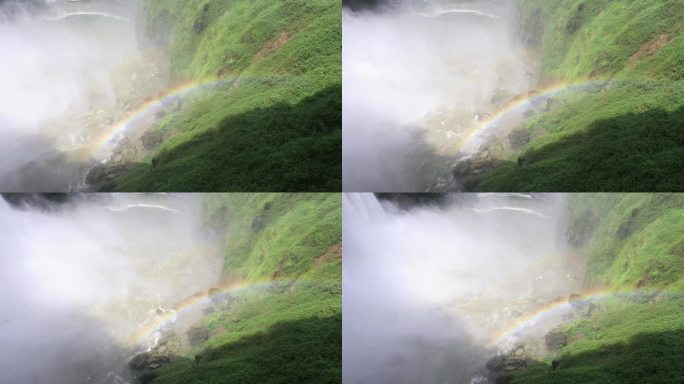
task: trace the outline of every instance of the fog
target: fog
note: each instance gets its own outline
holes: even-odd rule
[[[0,183],[3,191],[70,191],[87,189],[84,177],[94,165],[107,159],[106,154],[96,152],[98,142],[111,126],[120,120],[131,106],[164,88],[168,79],[163,70],[164,60],[143,49],[136,32],[135,0],[102,0],[82,1],[52,0],[15,1],[0,1],[0,113]]]
[[[407,192],[440,191],[455,189],[451,169],[467,154],[460,151],[477,123],[500,104],[527,91],[532,81],[530,67],[512,32],[512,2],[483,0],[479,1],[425,1],[407,2],[375,11],[343,11],[343,186],[345,191]]]
[[[462,194],[441,196],[434,205],[406,196],[383,201],[370,194],[345,194],[343,201],[343,375],[345,383],[486,383],[485,363],[491,357],[510,348],[524,338],[542,336],[551,329],[557,319],[549,319],[507,337],[499,336],[519,319],[559,297],[564,297],[580,288],[585,263],[566,245],[565,210],[565,195],[520,195]]]
[[[177,303],[218,283],[222,269],[222,256],[213,239],[208,237],[202,223],[200,195],[77,195],[44,197],[9,195],[0,200],[0,352],[0,383],[62,384],[85,383],[121,384],[133,382],[126,365],[133,356],[155,345],[158,339],[157,329],[138,337],[138,333],[162,311],[173,310]],[[159,323],[159,327],[181,327],[185,316],[194,316],[190,313],[178,313],[176,322]]]

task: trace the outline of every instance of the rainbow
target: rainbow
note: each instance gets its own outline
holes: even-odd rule
[[[179,84],[162,92],[159,96],[147,99],[133,110],[129,112],[121,119],[112,125],[102,133],[98,139],[93,142],[91,150],[94,157],[100,160],[106,160],[107,150],[113,148],[123,137],[127,130],[134,126],[143,119],[158,111],[178,99],[198,90],[215,88],[234,84],[240,78],[212,78],[212,79],[201,81],[192,81]]]
[[[475,150],[478,140],[495,128],[514,112],[521,112],[538,103],[551,97],[565,92],[592,89],[603,87],[607,84],[608,80],[602,79],[591,79],[571,83],[567,82],[561,82],[553,83],[540,89],[529,92],[526,96],[519,96],[512,99],[507,102],[492,114],[483,119],[472,129],[463,142],[460,149],[467,152]]]
[[[184,314],[198,309],[205,305],[209,304],[212,300],[208,292],[201,292],[195,294],[179,303],[172,310],[164,312],[158,315],[151,321],[145,322],[132,336],[130,341],[131,345],[142,345],[153,338],[155,334],[166,326],[176,321],[176,319]],[[294,282],[279,280],[265,283],[249,283],[243,282],[221,285],[211,288],[211,296],[218,296],[245,290],[250,289],[271,287],[275,284],[285,284],[289,285]]]
[[[574,304],[569,303],[565,298],[561,300],[557,300],[540,307],[516,320],[516,321],[499,332],[493,337],[490,343],[491,346],[501,345],[505,340],[513,338],[517,335],[521,334],[524,330],[532,327],[536,324],[552,316],[565,313],[572,309]],[[598,289],[590,291],[580,292],[581,299],[577,302],[582,303],[596,302],[610,298],[617,298],[641,294],[664,295],[662,294],[682,296],[664,291],[614,291],[603,289]]]

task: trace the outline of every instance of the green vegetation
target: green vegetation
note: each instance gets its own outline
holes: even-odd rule
[[[226,233],[225,268],[226,272],[235,273],[254,281],[264,278],[281,277],[295,278],[313,268],[317,258],[325,254],[329,248],[341,244],[341,199],[339,194],[245,194],[234,193],[210,195],[207,201],[206,208],[208,220],[212,223],[228,223],[229,227],[225,229]]]
[[[146,21],[145,32],[153,41],[164,42],[171,36],[169,44],[173,82],[215,83],[186,102],[181,110],[165,118],[154,128],[163,132],[165,139],[160,147],[142,163],[116,180],[118,191],[331,191],[341,189],[341,4],[332,0],[230,0],[196,0],[181,2],[173,0],[148,0],[143,7]]]
[[[684,354],[684,299],[680,298],[664,299],[657,304],[627,302],[608,304],[606,309],[597,313],[590,318],[573,323],[568,329],[569,343],[555,359],[560,362],[556,369],[552,370],[547,362],[534,364],[527,369],[516,373],[513,382],[517,384],[564,383],[570,384],[589,383],[681,383],[684,370],[680,362]]]
[[[595,0],[566,0],[560,1],[520,0],[518,4],[522,26],[520,32],[528,45],[542,57],[542,84],[561,82],[570,84],[602,81],[602,86],[587,90],[574,90],[553,98],[553,107],[523,125],[537,137],[523,151],[517,160],[508,162],[483,175],[477,188],[481,190],[522,191],[663,191],[684,190],[684,98],[684,3],[677,0]]]
[[[601,287],[619,293],[602,301],[594,302],[595,308],[588,317],[582,317],[564,326],[569,343],[559,353],[516,373],[513,383],[677,383],[684,377],[684,370],[679,362],[684,355],[684,244],[681,235],[684,231],[684,196],[677,194],[645,194],[611,195],[582,194],[571,196],[569,237],[576,246],[584,248],[589,256],[585,289]],[[555,370],[550,368],[551,358],[559,363]]]
[[[224,281],[246,281],[242,289],[231,291],[225,299],[231,304],[206,316],[195,326],[207,330],[209,338],[183,355],[173,359],[173,363],[159,370],[155,383],[341,383],[341,294],[341,196],[336,194],[210,194],[205,201],[204,214],[206,226],[225,241],[225,258]]]

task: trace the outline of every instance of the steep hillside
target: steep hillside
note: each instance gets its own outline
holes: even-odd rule
[[[588,254],[588,267],[584,285],[588,296],[593,296],[584,314],[555,330],[562,340],[559,350],[548,355],[545,361],[527,364],[527,369],[515,372],[513,383],[577,383],[590,382],[613,383],[680,383],[684,372],[679,362],[684,355],[684,240],[684,196],[668,194],[644,195],[588,195],[571,196],[569,238],[574,245]],[[594,295],[588,292],[602,292]]]
[[[149,134],[163,138],[161,144],[140,164],[116,180],[116,189],[120,191],[258,191],[271,190],[294,191],[339,191],[341,171],[341,4],[331,0],[256,1],[236,0],[196,0],[180,2],[173,0],[145,0],[139,13],[143,19],[140,33],[152,44],[170,52],[172,83],[201,88],[203,92],[194,94],[173,112],[163,116]]]
[[[341,378],[341,198],[339,194],[232,194],[208,196],[204,208],[207,227],[225,241],[224,285],[234,287],[224,294],[220,289],[209,292],[214,305],[186,334],[190,347],[183,347],[183,337],[166,334],[150,356],[168,357],[172,363],[154,371],[154,383],[339,383]]]
[[[545,110],[529,119],[521,128],[528,131],[533,139],[522,151],[481,177],[477,188],[481,190],[532,191],[661,191],[684,190],[684,94],[684,3],[677,0],[598,0],[594,1],[576,0],[551,1],[533,0],[519,0],[518,5],[520,34],[531,51],[540,58],[541,71],[538,89],[561,89],[551,94]]]

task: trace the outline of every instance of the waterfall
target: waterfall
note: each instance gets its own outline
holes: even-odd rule
[[[344,344],[345,383],[378,382],[470,383],[483,375],[485,362],[499,351],[510,347],[520,340],[500,339],[498,335],[516,323],[519,317],[535,311],[538,306],[578,290],[578,280],[569,278],[574,264],[564,234],[565,197],[561,195],[487,194],[458,194],[444,197],[438,204],[400,204],[391,197],[380,200],[370,194],[346,194],[343,203],[344,262],[343,266]],[[542,332],[553,324],[538,324],[537,331]]]

